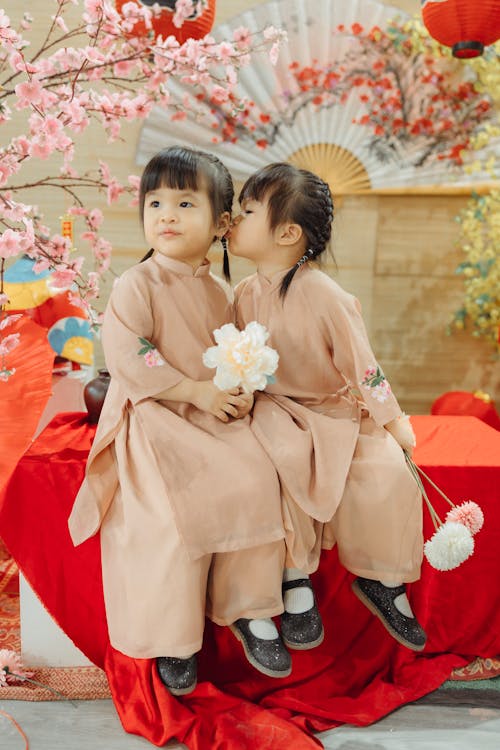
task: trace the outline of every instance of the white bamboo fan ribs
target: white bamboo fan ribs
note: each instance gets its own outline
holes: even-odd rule
[[[251,64],[240,72],[236,95],[249,101],[248,107],[236,114],[232,102],[219,102],[175,81],[170,88],[175,108],[154,108],[142,127],[137,153],[137,162],[144,165],[153,154],[167,145],[178,144],[210,150],[222,159],[237,180],[246,179],[252,172],[270,162],[287,161],[320,174],[329,183],[334,194],[448,184],[465,185],[478,181],[482,175],[469,177],[452,156],[458,153],[471,112],[452,110],[452,95],[431,80],[421,55],[406,55],[399,50],[370,39],[369,31],[378,26],[383,31],[410,18],[400,10],[372,0],[275,0],[243,13],[216,27],[212,33],[217,41],[232,40],[234,30],[243,26],[256,33],[270,25],[287,30],[288,40],[282,47],[276,67],[272,66],[266,52],[253,55]],[[435,64],[442,67],[451,85],[466,83],[470,74],[463,62],[444,60]],[[432,97],[437,90],[442,100],[432,107]],[[441,128],[449,108],[449,123],[446,129]],[[494,110],[484,116],[495,121]],[[473,106],[482,98],[476,93]],[[450,108],[445,100],[450,95]]]

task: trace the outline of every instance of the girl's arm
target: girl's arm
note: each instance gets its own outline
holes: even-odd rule
[[[186,378],[176,385],[155,395],[155,399],[190,403],[203,411],[211,413],[222,421],[227,422],[230,416],[240,418],[247,415],[253,404],[253,397],[240,393],[238,388],[221,391],[212,381],[197,381]]]
[[[144,399],[153,397],[160,391],[175,385],[185,379],[185,374],[173,367],[151,343],[154,327],[148,279],[139,271],[139,267],[134,267],[122,275],[114,287],[105,311],[102,329],[102,343],[107,367],[113,379],[121,385],[130,401],[135,404]]]
[[[339,289],[339,293],[334,295],[330,318],[333,355],[334,362],[337,368],[344,376],[349,385],[359,393],[371,416],[378,425],[384,426],[403,417],[403,413],[384,373],[377,361],[371,347],[361,313],[361,307],[359,301],[343,290]]]
[[[154,329],[148,279],[134,269],[122,276],[113,290],[105,313],[102,331],[102,341],[107,367],[112,377],[121,384],[131,402],[135,404],[146,398],[190,403],[226,422],[230,416],[239,417],[247,402],[238,395],[238,390],[221,391],[210,381],[194,381],[168,363],[160,351],[151,343]]]

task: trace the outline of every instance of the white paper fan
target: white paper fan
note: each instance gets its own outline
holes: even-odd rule
[[[257,169],[273,161],[288,161],[318,173],[329,182],[334,193],[354,193],[360,191],[446,183],[469,184],[487,176],[477,174],[471,179],[447,157],[443,144],[453,131],[457,150],[462,139],[459,117],[451,111],[449,131],[438,134],[446,109],[427,116],[429,124],[425,125],[426,108],[435,89],[439,93],[439,82],[425,81],[428,71],[423,56],[409,56],[389,47],[381,53],[358,29],[357,23],[366,31],[378,27],[385,31],[395,18],[409,21],[409,16],[398,9],[370,0],[276,0],[246,12],[215,28],[213,34],[216,40],[232,39],[234,30],[243,26],[256,33],[270,25],[287,30],[288,40],[281,49],[277,65],[273,68],[266,53],[254,54],[250,66],[241,70],[236,94],[253,102],[236,120],[231,115],[231,105],[193,99],[193,90],[174,81],[171,87],[172,100],[185,103],[189,97],[195,108],[185,108],[185,120],[172,120],[173,110],[155,107],[143,125],[136,157],[138,164],[145,164],[159,149],[174,143],[210,150],[219,156],[237,179],[244,179]],[[462,63],[444,60],[439,64],[467,86],[468,68]],[[408,128],[396,130],[398,113],[402,108],[394,101],[401,101],[408,121],[423,123],[421,132],[408,133]],[[390,102],[384,84],[388,64],[393,68],[391,81],[397,81],[400,99]],[[381,73],[377,66],[382,58],[385,66]]]

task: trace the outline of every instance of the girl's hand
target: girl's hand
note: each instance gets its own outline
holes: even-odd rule
[[[402,448],[404,450],[411,456],[416,444],[416,437],[407,414],[392,420],[384,426],[392,435]]]
[[[244,409],[246,403],[244,397],[239,394],[239,389],[235,388],[221,391],[211,380],[207,381],[194,382],[191,403],[201,410],[209,413],[215,416],[223,422],[227,422],[230,416],[236,418],[241,417],[240,410]]]
[[[254,402],[254,398],[253,394],[242,393],[238,396],[243,403],[238,409],[237,418],[242,418],[247,416],[253,407]]]

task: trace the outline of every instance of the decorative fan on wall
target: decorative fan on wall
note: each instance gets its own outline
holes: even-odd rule
[[[287,30],[288,40],[281,48],[277,66],[273,67],[266,53],[255,53],[249,66],[241,70],[236,95],[223,102],[174,81],[171,89],[173,106],[167,109],[155,108],[142,126],[136,161],[144,165],[157,150],[173,143],[200,147],[217,153],[237,179],[243,179],[260,167],[272,161],[288,161],[321,174],[336,194],[423,185],[468,184],[486,176],[480,174],[470,178],[463,172],[462,155],[477,128],[498,120],[489,98],[474,89],[471,69],[448,56],[437,57],[413,48],[405,25],[411,18],[401,11],[371,0],[276,0],[250,10],[213,29],[215,40],[232,39],[234,31],[242,26],[255,33],[270,25]],[[238,97],[248,102],[238,109]]]

